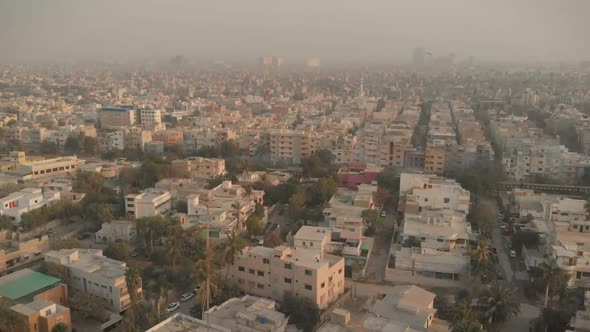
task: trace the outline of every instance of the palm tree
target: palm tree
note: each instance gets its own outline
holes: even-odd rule
[[[519,306],[520,306],[513,296],[511,290],[498,283],[495,282],[488,287],[484,292],[482,302],[487,303],[488,308],[484,315],[487,318],[491,318],[491,323],[494,330],[498,331],[502,324],[518,314],[520,311]]]
[[[141,288],[142,284],[141,276],[139,270],[134,267],[129,267],[125,273],[126,283],[127,288],[131,299],[132,305],[134,305],[138,299],[137,298],[139,288]]]
[[[215,263],[214,262],[215,252],[208,247],[203,258],[196,263],[196,269],[201,275],[201,283],[196,298],[201,301],[202,313],[202,317],[204,317],[204,312],[208,310],[213,297],[219,290],[218,279],[218,275]]]
[[[471,303],[467,298],[457,303],[454,308],[453,313],[453,318],[452,329],[454,332],[458,331],[463,332],[470,332],[481,331],[481,324],[478,318],[478,313],[474,309]]]
[[[482,271],[482,267],[485,268],[487,267],[490,261],[491,255],[491,250],[490,245],[488,240],[483,239],[479,240],[477,245],[472,251],[472,256],[477,263],[476,271],[479,273]]]
[[[69,326],[64,323],[61,323],[61,322],[57,324],[51,329],[51,332],[69,332],[70,330]]]
[[[242,231],[241,218],[241,210],[242,206],[240,202],[239,201],[235,201],[231,206],[235,211],[235,212],[237,219],[235,229],[239,231],[240,232]]]
[[[542,271],[542,276],[545,287],[545,294],[544,307],[548,306],[550,295],[553,295],[565,287],[568,277],[564,271],[560,268],[555,259],[550,258],[545,261],[539,265],[539,266]]]
[[[227,281],[230,268],[230,266],[234,264],[236,258],[242,254],[243,250],[246,246],[245,242],[234,229],[228,236],[227,240],[225,244],[224,253],[224,261],[226,265],[226,274],[225,278]]]
[[[167,300],[168,294],[168,290],[173,287],[167,279],[165,275],[160,275],[157,279],[153,280],[148,284],[148,288],[150,296],[154,300],[154,305],[155,313],[159,321],[160,313],[161,313],[160,306],[162,299]]]
[[[182,252],[181,250],[180,243],[177,238],[173,237],[167,240],[165,251],[167,255],[167,256],[170,261],[172,268],[174,268],[178,259],[178,258],[182,256]]]
[[[3,331],[2,327],[4,327],[7,331],[11,332],[16,330],[17,325],[22,321],[22,317],[14,311],[9,307],[10,303],[6,299],[0,298],[0,330]]]

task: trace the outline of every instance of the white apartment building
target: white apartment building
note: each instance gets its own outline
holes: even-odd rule
[[[196,223],[203,224],[210,222],[210,226],[217,232],[228,232],[236,227],[243,229],[245,221],[254,211],[257,203],[263,204],[264,191],[253,190],[251,195],[246,195],[246,189],[240,185],[234,184],[230,181],[224,181],[218,186],[211,189],[199,189],[193,194],[187,196],[188,216],[191,221]],[[239,216],[239,220],[242,225],[237,225],[238,219],[238,214],[234,207],[236,202],[240,203]]]
[[[232,331],[251,332],[283,332],[287,324],[287,317],[282,313],[276,310],[277,305],[275,301],[268,299],[247,295],[240,298],[232,298],[217,306],[213,306],[204,313],[204,320],[216,325],[224,327]]]
[[[43,255],[46,262],[56,264],[62,266],[67,267],[70,281],[69,285],[77,291],[86,293],[103,299],[108,309],[116,313],[118,313],[128,308],[131,302],[130,295],[127,288],[125,274],[127,267],[125,263],[108,258],[103,255],[102,250],[96,249],[62,249],[58,251],[51,250]],[[138,291],[138,298],[141,298],[141,287]]]
[[[142,193],[138,194],[130,194],[126,196],[125,201],[126,213],[135,216],[135,218],[140,218],[154,216],[164,214],[171,210],[171,196],[169,192],[164,190],[149,189]]]
[[[162,122],[161,110],[157,109],[154,110],[150,109],[141,109],[140,112],[140,121],[143,128],[152,130],[156,130],[164,129],[164,126]]]
[[[230,266],[229,278],[243,291],[253,295],[272,299],[279,302],[283,301],[285,295],[289,294],[296,297],[305,297],[316,303],[322,310],[344,293],[344,271],[345,265],[342,257],[319,253],[314,250],[299,248],[291,248],[284,246],[269,248],[259,246],[255,247],[246,247],[233,266]]]
[[[56,191],[48,191],[44,192],[39,188],[24,188],[0,199],[0,215],[4,215],[12,218],[15,224],[19,224],[21,221],[21,217],[23,214],[50,204],[60,199],[60,192]]]
[[[469,259],[467,246],[470,240],[475,240],[476,236],[472,234],[470,224],[466,222],[466,217],[469,211],[470,193],[453,180],[430,175],[402,173],[400,180],[400,211],[404,212],[404,221],[400,241],[392,244],[388,266],[386,270],[386,279],[391,281],[414,280],[420,283],[443,286],[454,286],[467,270]],[[421,244],[417,247],[413,244],[417,241]]]
[[[113,220],[110,222],[103,223],[101,229],[95,233],[97,243],[110,243],[118,241],[122,241],[127,243],[135,241],[137,234],[136,224],[134,221],[120,220]]]
[[[300,163],[302,159],[311,156],[317,150],[317,143],[315,133],[298,130],[292,130],[283,129],[279,130],[269,130],[270,142],[270,159],[273,161],[284,161],[295,164]]]

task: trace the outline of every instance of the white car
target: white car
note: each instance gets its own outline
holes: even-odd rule
[[[182,301],[180,302],[184,302],[188,301],[194,297],[196,295],[193,293],[186,293],[182,295],[180,299]]]
[[[173,302],[168,305],[166,309],[166,312],[169,313],[173,312],[179,309],[180,307],[180,303],[178,302]]]
[[[510,250],[509,254],[510,258],[515,258],[517,257],[516,252],[515,250]]]

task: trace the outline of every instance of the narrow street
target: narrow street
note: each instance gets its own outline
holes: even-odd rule
[[[513,281],[514,273],[510,259],[508,256],[508,252],[511,248],[508,248],[503,236],[500,231],[500,226],[499,223],[492,233],[492,241],[493,247],[495,247],[497,251],[499,266],[503,273],[507,282],[511,283]],[[486,205],[490,207],[494,212],[494,217],[497,218],[498,212],[498,207],[496,202],[490,199],[482,198],[481,203]]]

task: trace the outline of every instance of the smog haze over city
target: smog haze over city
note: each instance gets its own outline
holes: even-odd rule
[[[74,331],[153,332],[590,332],[590,0],[0,0],[0,332],[70,332]]]
[[[472,56],[491,61],[578,61],[590,58],[590,44],[586,41],[590,23],[586,16],[590,9],[590,2],[583,0],[558,1],[552,0],[488,1],[453,0],[435,1],[379,0],[372,1],[328,0],[275,1],[271,0],[229,1],[180,0],[160,1],[126,0],[87,1],[58,0],[52,1],[21,0],[17,1],[1,0],[0,5],[0,42],[2,46],[0,62],[128,61],[157,58],[180,54],[192,59],[216,59],[245,61],[261,54],[275,54],[296,58],[319,56],[326,60],[400,62],[409,60],[410,50],[419,45],[435,55],[454,53],[460,58]]]

